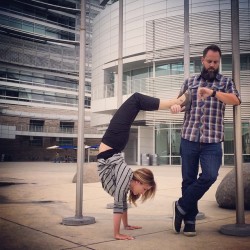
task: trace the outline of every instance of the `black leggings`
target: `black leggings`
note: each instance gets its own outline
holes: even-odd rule
[[[121,152],[125,147],[127,143],[129,137],[129,133],[131,126],[133,122],[140,110],[147,111],[153,111],[159,109],[160,99],[152,97],[138,93],[135,93],[127,99],[120,107],[116,112],[111,120],[108,128],[103,137],[102,142],[111,147],[118,152]]]

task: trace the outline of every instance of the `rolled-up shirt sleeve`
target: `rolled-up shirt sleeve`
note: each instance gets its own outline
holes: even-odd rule
[[[234,82],[231,78],[228,78],[227,87],[226,89],[227,93],[232,93],[236,95],[240,102],[241,104],[241,99],[239,91],[238,91]]]

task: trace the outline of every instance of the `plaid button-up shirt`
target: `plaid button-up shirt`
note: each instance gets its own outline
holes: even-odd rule
[[[191,106],[189,110],[185,112],[184,121],[182,129],[182,138],[186,139],[190,141],[205,143],[216,143],[220,142],[224,140],[224,117],[225,109],[226,105],[215,97],[208,97],[204,100],[197,100],[197,93],[198,87],[204,87],[213,88],[219,91],[226,93],[232,93],[236,95],[240,99],[239,93],[236,88],[234,83],[231,78],[227,78],[220,74],[218,74],[213,82],[206,81],[200,74],[189,78],[184,82],[181,92],[186,89],[190,89],[192,94],[192,101]]]

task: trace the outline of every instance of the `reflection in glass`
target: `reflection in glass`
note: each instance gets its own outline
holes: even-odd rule
[[[158,156],[158,161],[160,165],[169,164],[170,162],[170,136],[169,129],[156,129],[155,133],[155,137],[156,153]]]

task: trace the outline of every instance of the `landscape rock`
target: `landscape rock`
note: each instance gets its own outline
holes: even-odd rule
[[[100,181],[97,170],[97,164],[96,162],[92,162],[90,163],[84,163],[83,170],[83,184],[86,183],[93,183],[98,182]],[[72,183],[76,183],[77,173],[76,173],[73,178]]]
[[[235,209],[236,207],[236,185],[235,168],[233,168],[224,178],[219,185],[215,194],[216,200],[219,206],[220,207],[228,209]],[[244,196],[244,206],[246,210],[250,210],[250,165],[249,163],[245,163],[244,165],[243,163],[243,176]]]

